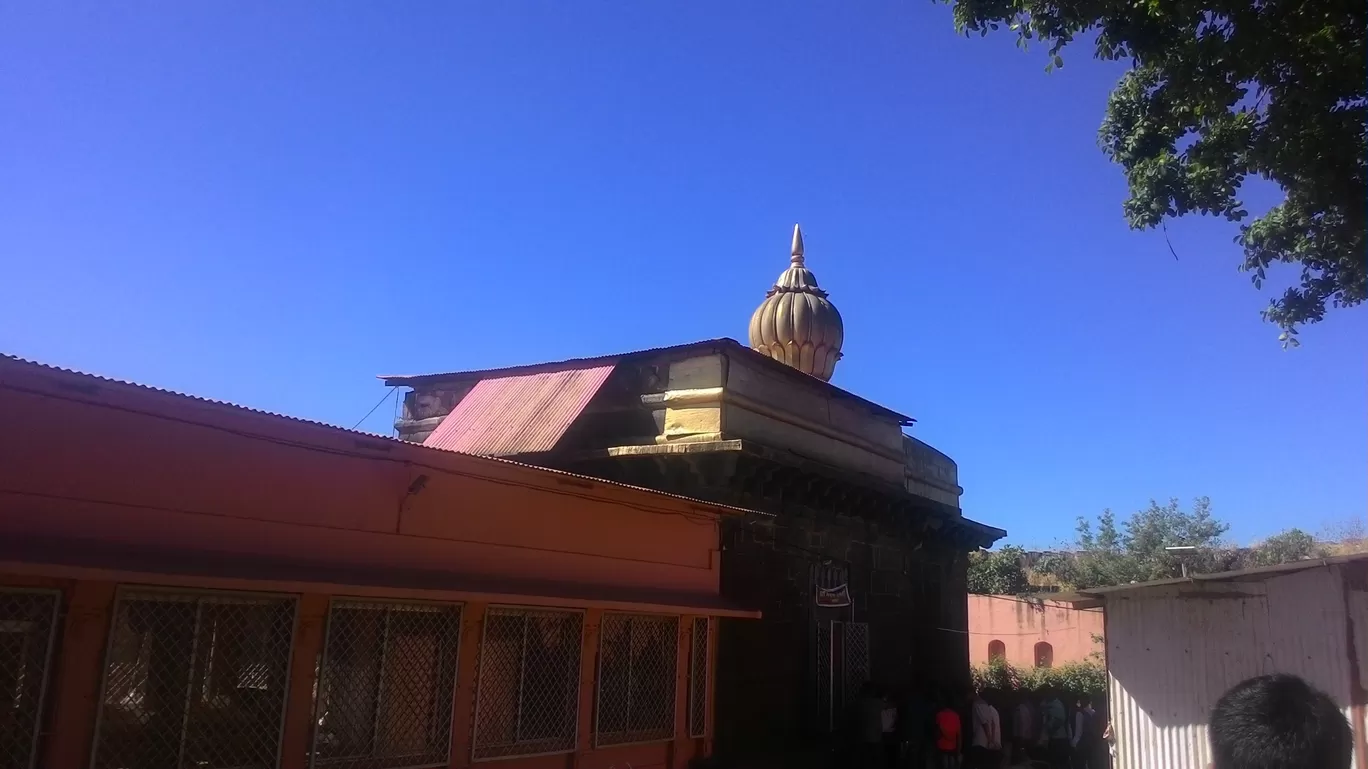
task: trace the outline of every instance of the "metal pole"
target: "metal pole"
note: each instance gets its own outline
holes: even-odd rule
[[[185,766],[184,756],[191,706],[194,697],[195,679],[195,663],[198,652],[199,640],[202,624],[204,599],[196,599],[196,608],[189,662],[189,672],[187,676],[186,693],[186,700],[183,708],[181,728],[178,743],[177,767]],[[213,647],[211,645],[211,655],[206,664],[206,669],[212,662]],[[206,678],[204,685],[212,688],[212,682]],[[219,627],[215,624],[215,637]]]

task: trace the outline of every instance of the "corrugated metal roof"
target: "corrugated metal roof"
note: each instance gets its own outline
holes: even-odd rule
[[[1067,600],[1075,604],[1132,592],[1177,585],[1201,583],[1260,580],[1294,572],[1353,562],[1368,559],[1368,553],[1351,553],[1343,555],[1309,559],[1267,566],[1207,574],[1194,574],[1189,576],[1080,590],[1077,598],[1070,596],[1057,597],[1058,600]]]
[[[76,385],[84,390],[89,389],[90,404],[108,406],[100,402],[93,384],[98,383],[139,391],[162,398],[244,413],[288,423],[371,439],[406,449],[419,450],[442,450],[388,436],[257,409],[225,401],[211,399],[134,382],[106,377],[34,361],[11,354],[0,353],[0,382],[3,382],[4,366],[68,379],[64,386]],[[648,495],[668,498],[734,514],[756,513],[772,518],[772,514],[630,484],[493,456],[469,455],[472,461],[496,463],[523,468],[547,475],[580,480],[588,483],[627,489]],[[355,454],[359,457],[389,461],[386,457],[364,454]]]
[[[617,364],[613,362],[593,367],[486,379],[480,380],[422,443],[426,446],[467,453],[500,456],[550,451],[600,388]]]
[[[458,371],[417,375],[380,375],[380,379],[390,386],[413,386],[426,383],[488,378],[496,375],[507,376],[586,367],[651,355],[699,350],[723,351],[745,356],[780,375],[799,379],[808,385],[822,388],[836,397],[857,403],[872,411],[897,420],[905,427],[915,423],[914,419],[798,370],[757,351],[731,338],[720,338],[669,346],[657,347],[605,356],[569,359],[501,368]]]
[[[403,443],[397,437],[351,428],[347,428],[317,420],[307,419],[251,407],[227,401],[200,396],[140,383],[67,368],[37,361],[6,353],[0,353],[0,363],[9,364],[86,380],[125,387],[155,394],[183,399],[201,404],[232,409],[291,422],[350,433],[361,436],[399,443]]]
[[[1117,739],[1116,769],[1205,769],[1211,762],[1207,727],[1212,706],[1227,689],[1250,677],[1274,673],[1294,673],[1333,698],[1346,714],[1361,742],[1365,725],[1354,720],[1353,661],[1364,654],[1362,635],[1350,631],[1368,624],[1368,603],[1345,583],[1342,564],[1275,574],[1266,580],[1229,586],[1221,592],[1211,588],[1176,597],[1166,594],[1134,593],[1110,597],[1106,604],[1106,633],[1111,718]]]

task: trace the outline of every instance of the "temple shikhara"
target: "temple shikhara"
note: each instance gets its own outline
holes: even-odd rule
[[[967,684],[966,554],[1006,535],[1002,530],[971,520],[962,513],[956,464],[951,458],[906,433],[913,419],[830,383],[845,341],[842,316],[807,264],[802,232],[795,226],[788,264],[750,317],[747,343],[718,338],[672,346],[507,368],[382,377],[387,385],[408,388],[397,430],[403,440],[449,450],[492,456],[738,507],[751,512],[721,520],[721,595],[734,604],[762,611],[762,620],[720,620],[715,721],[718,751],[743,751],[831,730],[859,687],[870,679],[888,686],[962,686]]]

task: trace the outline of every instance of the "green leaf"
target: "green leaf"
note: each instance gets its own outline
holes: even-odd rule
[[[1295,276],[1294,284],[1271,302],[1261,315],[1285,333],[1284,346],[1296,346],[1295,329],[1322,321],[1332,309],[1358,306],[1368,295],[1368,105],[1368,8],[1362,0],[1320,0],[1310,14],[1303,0],[1262,0],[1255,4],[1210,0],[1182,6],[1160,0],[1100,3],[1089,0],[952,0],[956,29],[986,35],[1004,23],[1022,39],[1040,38],[1050,47],[1046,73],[1063,67],[1061,50],[1076,39],[1096,32],[1095,58],[1127,60],[1132,66],[1112,91],[1097,139],[1104,154],[1122,168],[1130,190],[1122,210],[1132,228],[1160,227],[1167,219],[1195,214],[1217,215],[1236,223],[1244,270],[1283,265]],[[1250,176],[1270,180],[1282,190],[1283,201],[1254,219],[1235,196]],[[1266,291],[1270,281],[1261,273],[1252,285]]]

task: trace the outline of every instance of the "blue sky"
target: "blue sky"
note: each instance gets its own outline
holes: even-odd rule
[[[957,458],[967,514],[1011,530],[1010,541],[1044,546],[1071,535],[1075,516],[1138,509],[1150,498],[1207,496],[1244,542],[1296,524],[1309,529],[1366,515],[1368,311],[1348,311],[1304,332],[1302,348],[1284,353],[1257,312],[1268,301],[1238,271],[1233,225],[1211,219],[1174,222],[1164,234],[1128,231],[1120,212],[1126,182],[1094,144],[1108,92],[1121,70],[1074,50],[1062,71],[1045,75],[1043,52],[1020,53],[1008,36],[967,39],[954,35],[949,7],[929,2],[493,2],[206,2],[0,4],[0,351],[350,427],[385,394],[374,375],[485,367],[608,353],[721,336],[744,338],[749,314],[786,263],[791,224],[804,224],[809,264],[844,315],[847,343],[834,383],[918,418],[913,433]],[[394,413],[386,403],[362,427],[386,433]]]

